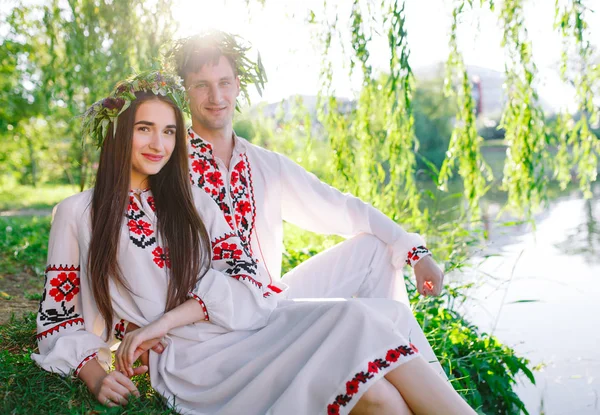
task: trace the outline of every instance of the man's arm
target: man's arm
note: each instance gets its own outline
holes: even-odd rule
[[[438,295],[443,284],[443,273],[431,258],[423,238],[415,233],[408,233],[399,225],[373,206],[348,193],[343,193],[319,180],[316,176],[282,155],[279,155],[282,185],[282,215],[283,219],[304,229],[321,234],[335,234],[348,237],[363,233],[374,235],[388,245],[392,251],[392,264],[398,269],[409,263],[414,268],[420,294]],[[415,266],[423,260],[422,266]]]

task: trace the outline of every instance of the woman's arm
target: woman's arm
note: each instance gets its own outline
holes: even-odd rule
[[[188,299],[187,301],[166,313],[158,319],[146,326],[126,333],[115,355],[115,363],[117,371],[124,371],[129,377],[135,374],[132,365],[143,353],[152,348],[171,330],[175,328],[197,322],[205,321],[205,312],[200,303],[194,299]]]

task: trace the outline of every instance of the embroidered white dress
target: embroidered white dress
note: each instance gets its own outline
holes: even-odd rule
[[[189,294],[204,306],[206,320],[172,330],[165,338],[167,347],[161,355],[150,352],[151,385],[182,413],[234,415],[348,413],[368,387],[392,369],[420,355],[441,370],[422,332],[408,307],[391,300],[349,300],[291,301],[276,293],[280,289],[253,259],[245,243],[235,235],[212,200],[202,191],[194,189],[195,202],[212,240],[212,267]],[[50,237],[45,288],[38,315],[38,335],[39,353],[31,356],[45,370],[62,374],[77,373],[90,359],[97,359],[106,370],[110,364],[110,349],[122,335],[124,320],[144,327],[164,313],[167,288],[167,270],[170,266],[168,251],[157,236],[152,194],[147,190],[140,195],[140,202],[132,195],[123,223],[118,254],[119,265],[132,291],[125,290],[111,283],[110,289],[114,313],[112,324],[115,328],[106,341],[105,324],[94,303],[86,268],[90,231],[90,190],[62,201],[56,209]]]
[[[392,264],[397,270],[407,264],[414,265],[422,256],[430,255],[422,237],[415,233],[409,233],[377,209],[349,194],[345,194],[326,184],[287,157],[252,144],[240,137],[234,135],[234,148],[230,165],[226,167],[221,160],[214,157],[211,144],[203,139],[190,128],[188,134],[189,169],[192,186],[203,189],[216,202],[230,226],[249,246],[258,259],[262,260],[273,280],[280,279],[283,248],[283,220],[307,230],[321,234],[333,234],[349,237],[364,233],[374,235],[392,249]]]

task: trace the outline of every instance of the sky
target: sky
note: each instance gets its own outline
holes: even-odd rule
[[[315,40],[316,27],[306,23],[310,8],[321,16],[323,0],[266,0],[264,8],[254,0],[248,9],[245,0],[174,0],[173,11],[174,17],[180,22],[179,35],[189,35],[206,28],[215,28],[239,34],[253,44],[259,50],[269,78],[262,100],[274,102],[295,94],[315,95],[319,88],[319,75],[322,59]],[[525,19],[533,49],[533,57],[538,69],[538,92],[555,110],[565,106],[573,110],[573,90],[562,83],[559,78],[559,63],[562,44],[559,34],[553,29],[555,0],[527,0],[525,7]],[[450,30],[452,6],[452,0],[406,0],[406,9],[408,40],[411,49],[410,64],[418,72],[418,68],[445,61],[448,54],[448,34]],[[459,30],[458,44],[467,64],[503,71],[505,62],[505,53],[501,46],[502,33],[496,16],[489,11],[478,8],[464,15]],[[360,84],[360,79],[349,77],[347,69],[340,63],[345,61],[338,48],[332,52],[333,61],[338,62],[335,71],[336,94],[343,96],[352,96]],[[387,64],[386,45],[383,39],[371,49],[373,67],[384,70]],[[586,17],[590,24],[591,43],[600,47],[600,13],[589,13]],[[349,16],[350,0],[327,0],[331,10],[335,5],[342,16]],[[253,102],[261,99],[254,93]]]

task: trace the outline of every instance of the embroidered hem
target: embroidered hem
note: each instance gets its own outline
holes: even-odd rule
[[[188,298],[193,298],[198,301],[202,308],[204,315],[204,319],[205,321],[209,321],[209,317],[207,309],[205,304],[201,298],[194,293],[190,292],[188,295]]]
[[[407,254],[406,262],[409,266],[414,267],[419,260],[426,256],[431,255],[431,252],[424,246],[419,246],[417,247],[413,247]]]
[[[84,359],[82,361],[77,367],[74,372],[74,376],[77,377],[78,377],[79,373],[81,370],[88,362],[97,357],[98,353],[96,352],[94,352],[94,353],[88,356]]]
[[[345,385],[345,391],[337,395],[332,402],[327,405],[326,412],[329,415],[337,415],[341,413],[345,413],[346,406],[351,403],[359,391],[364,392],[367,388],[360,386],[365,384],[374,379],[378,379],[390,370],[418,355],[418,349],[411,343],[408,345],[401,345],[387,351],[385,357],[376,359],[368,362],[366,369],[355,374]]]

